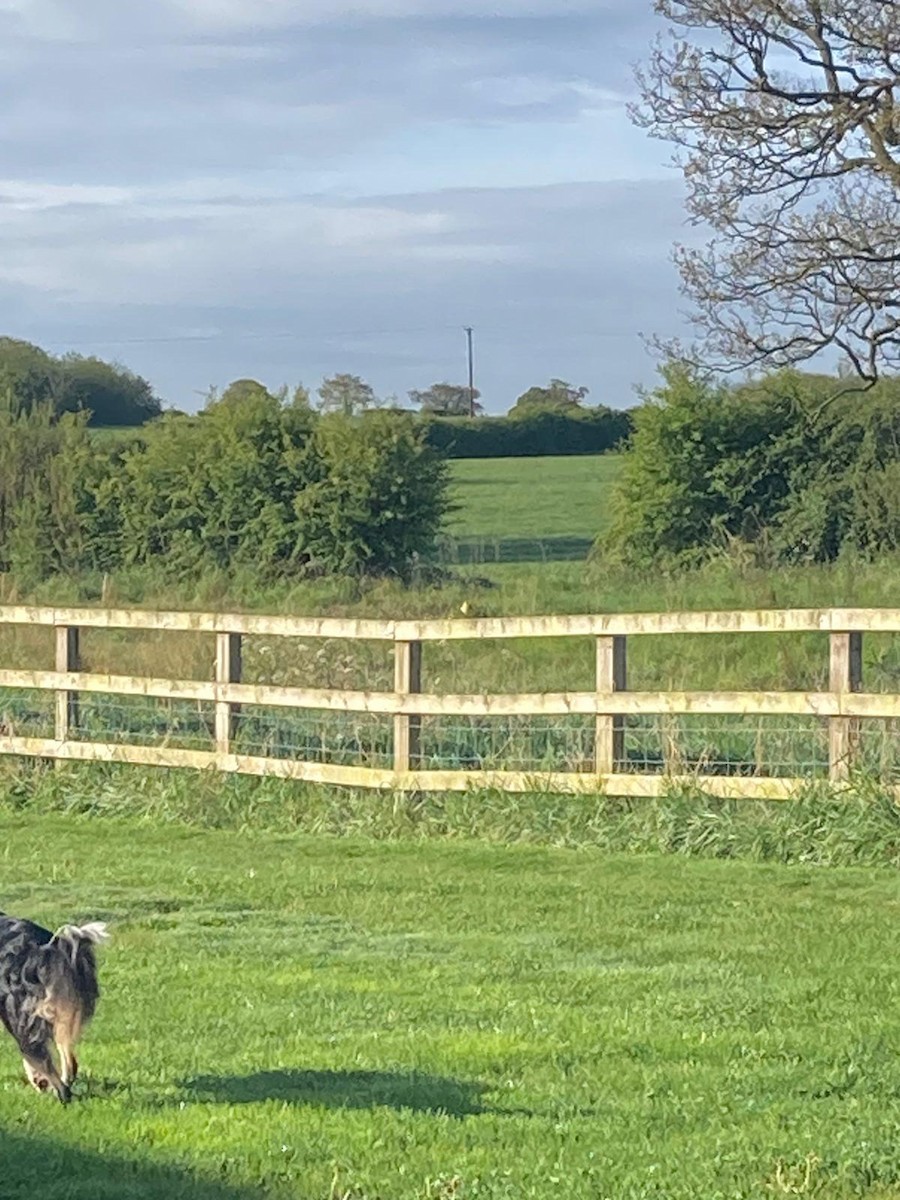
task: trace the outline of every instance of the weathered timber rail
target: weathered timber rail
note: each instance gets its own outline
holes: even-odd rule
[[[827,774],[834,783],[846,781],[856,762],[861,720],[900,720],[900,695],[862,691],[862,640],[865,633],[900,633],[900,609],[843,608],[392,621],[118,609],[0,606],[0,626],[45,626],[55,630],[55,670],[0,669],[0,695],[20,689],[55,696],[52,736],[23,735],[9,724],[0,724],[0,754],[63,760],[110,761],[266,775],[329,784],[410,791],[441,791],[483,788],[653,797],[682,779],[721,796],[782,799],[794,794],[809,781],[803,776],[667,770],[654,774],[631,770],[623,747],[627,719],[652,715],[728,715],[752,718],[779,716],[818,718],[827,729]],[[647,635],[796,633],[819,632],[829,635],[829,688],[821,691],[627,691],[627,640]],[[428,644],[464,639],[593,638],[596,656],[596,686],[589,691],[500,694],[436,694],[422,691],[422,663]],[[426,768],[422,760],[422,723],[425,718],[590,717],[593,757],[577,770],[540,771]],[[241,715],[256,707],[376,715],[392,722],[390,766],[376,766],[243,753],[234,732]],[[392,691],[313,689],[242,682],[242,654],[246,638],[371,640],[393,646],[394,684]],[[216,647],[214,678],[208,681],[86,672],[80,668],[81,629],[188,632],[214,635]],[[207,703],[213,712],[209,750],[89,739],[79,727],[81,696],[98,695]]]

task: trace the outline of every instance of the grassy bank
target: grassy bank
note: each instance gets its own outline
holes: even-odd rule
[[[104,998],[84,1046],[80,1099],[67,1110],[21,1087],[13,1046],[0,1043],[0,1145],[5,1199],[85,1200],[302,1198],[306,1200],[510,1200],[514,1197],[747,1198],[799,1191],[830,1199],[898,1197],[895,1047],[899,1033],[896,971],[883,943],[898,903],[894,874],[609,856],[532,848],[323,840],[275,835],[184,832],[32,816],[2,819],[5,906],[51,923],[91,916],[110,920],[115,935],[103,961]]]
[[[900,868],[900,807],[876,784],[861,777],[839,793],[822,783],[812,784],[805,794],[788,802],[728,801],[703,796],[690,789],[673,791],[658,800],[619,800],[596,796],[573,797],[539,793],[517,795],[475,790],[457,794],[409,796],[308,785],[284,781],[168,770],[147,771],[122,765],[68,764],[62,769],[7,760],[0,765],[0,817],[81,817],[103,822],[136,821],[146,826],[295,834],[344,839],[358,837],[382,841],[453,842],[472,840],[501,845],[517,844],[635,854],[656,854],[830,867],[861,865]]]

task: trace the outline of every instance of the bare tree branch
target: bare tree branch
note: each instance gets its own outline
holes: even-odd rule
[[[900,0],[655,0],[656,11],[670,22],[669,37],[659,39],[637,77],[643,100],[631,110],[634,120],[656,137],[672,142],[687,184],[691,221],[713,231],[705,248],[678,247],[675,257],[706,355],[724,368],[794,365],[830,348],[840,352],[865,382],[900,367]]]

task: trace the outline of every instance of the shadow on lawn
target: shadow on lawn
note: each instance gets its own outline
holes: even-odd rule
[[[256,1189],[230,1186],[171,1166],[150,1164],[125,1158],[98,1154],[73,1147],[0,1129],[0,1195],[5,1200],[30,1200],[37,1195],[43,1200],[172,1200],[189,1197],[193,1200],[259,1200],[261,1193]]]
[[[398,1073],[375,1071],[273,1070],[240,1076],[202,1076],[183,1081],[181,1087],[195,1095],[197,1099],[236,1104],[276,1100],[284,1103],[358,1109],[384,1107],[446,1114],[459,1117],[504,1111],[482,1103],[482,1097],[488,1089],[484,1084],[455,1080],[416,1072]]]

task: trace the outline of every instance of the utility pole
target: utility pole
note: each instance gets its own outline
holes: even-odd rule
[[[469,416],[474,418],[475,410],[474,375],[473,352],[473,327],[464,327],[467,339],[468,365]]]

